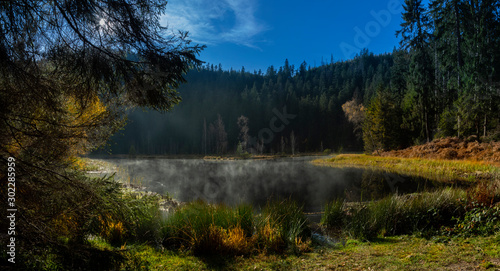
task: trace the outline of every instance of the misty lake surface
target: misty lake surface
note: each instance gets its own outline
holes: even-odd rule
[[[425,179],[351,168],[343,169],[313,165],[309,162],[318,158],[305,157],[268,160],[214,160],[192,159],[168,159],[164,158],[146,159],[105,159],[117,165],[120,171],[125,171],[135,182],[139,181],[145,190],[168,194],[177,200],[186,202],[200,199],[212,203],[224,203],[231,205],[242,203],[248,203],[258,208],[264,206],[269,199],[277,199],[290,198],[304,205],[304,211],[309,212],[316,212],[321,211],[325,203],[337,198],[344,198],[348,201],[361,201],[376,200],[388,195],[396,193],[403,194],[423,191],[435,188],[438,184]]]

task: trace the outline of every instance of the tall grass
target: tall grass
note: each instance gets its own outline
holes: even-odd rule
[[[381,223],[380,227],[389,235],[430,232],[439,230],[443,226],[448,226],[453,224],[453,217],[464,215],[465,209],[462,200],[466,194],[463,190],[450,188],[446,188],[433,192],[428,192],[406,196],[394,196],[379,203],[375,201],[372,205],[377,217]]]
[[[235,208],[231,208],[224,205],[212,205],[199,201],[187,204],[168,217],[163,228],[164,245],[168,247],[183,248],[191,250],[196,254],[245,254],[251,252],[253,245],[253,211],[251,207],[247,205],[241,205]]]
[[[324,209],[324,213],[322,217],[321,216],[321,220],[320,224],[325,225],[331,228],[335,229],[339,229],[343,227],[344,219],[344,203],[345,203],[344,199],[339,198],[329,203],[327,203]]]
[[[212,254],[225,255],[239,255],[248,254],[258,251],[269,253],[280,253],[286,251],[301,253],[309,248],[308,238],[310,234],[307,221],[301,208],[294,201],[286,200],[277,202],[269,202],[259,215],[255,215],[251,206],[242,205],[232,208],[225,205],[213,205],[199,201],[187,204],[168,217],[162,230],[163,240],[163,245],[170,248],[185,249],[192,251],[196,255],[208,255]]]
[[[168,214],[161,211],[159,206],[163,196],[156,194],[144,193],[121,188],[121,184],[113,180],[113,176],[95,180],[95,189],[104,195],[102,206],[88,221],[86,238],[90,244],[96,240],[102,240],[114,247],[120,247],[126,244],[146,244],[158,247],[174,248],[191,251],[196,255],[240,255],[249,254],[257,251],[278,253],[286,251],[295,252],[301,252],[309,249],[309,243],[308,238],[310,234],[307,221],[300,206],[290,200],[269,202],[258,216],[252,207],[244,204],[232,207],[221,204],[210,204],[200,201],[191,202]]]
[[[146,243],[158,246],[161,242],[160,228],[163,222],[162,214],[159,208],[160,195],[150,195],[142,193],[137,193],[125,192],[118,198],[113,199],[113,205],[108,209],[103,209],[100,214],[89,221],[90,226],[94,229],[91,233],[91,236],[99,236],[114,246],[120,246],[126,243]]]
[[[126,226],[131,230],[127,240],[144,243],[149,243],[157,246],[160,245],[161,241],[160,229],[163,222],[162,213],[159,208],[160,195],[146,195],[135,193],[129,193],[124,196],[129,212],[129,217],[126,221]]]
[[[385,235],[393,235],[436,232],[443,226],[449,226],[453,224],[453,218],[465,214],[465,207],[461,199],[465,198],[465,191],[458,189],[446,188],[438,191],[417,194],[403,195],[393,195],[380,200],[367,203],[341,205],[339,201],[334,201],[326,206],[322,223],[329,228],[334,228],[341,225],[344,232],[352,237],[362,239],[371,239]]]
[[[267,251],[276,252],[282,252],[286,250],[295,253],[308,250],[310,236],[311,232],[308,226],[308,222],[303,212],[303,208],[293,201],[289,199],[279,201],[268,201],[261,214],[257,232],[258,236],[259,245]]]

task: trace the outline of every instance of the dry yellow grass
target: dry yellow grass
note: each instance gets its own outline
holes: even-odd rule
[[[412,175],[427,178],[432,180],[449,182],[456,181],[474,181],[478,179],[498,179],[500,175],[500,168],[494,163],[483,161],[461,160],[430,159],[422,158],[414,158],[386,157],[360,154],[343,154],[327,159],[318,159],[313,161],[314,164],[322,166],[361,168],[379,170],[401,174]]]

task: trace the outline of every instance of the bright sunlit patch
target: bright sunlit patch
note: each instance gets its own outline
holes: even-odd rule
[[[99,25],[103,27],[104,25],[105,27],[106,21],[105,19],[101,19],[99,22]]]

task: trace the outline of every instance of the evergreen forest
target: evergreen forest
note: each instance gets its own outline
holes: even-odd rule
[[[500,26],[498,1],[465,1],[435,0],[426,6],[420,1],[405,1],[402,27],[396,34],[400,39],[400,46],[391,53],[376,55],[364,49],[354,59],[322,61],[318,67],[312,67],[304,62],[298,67],[289,64],[287,59],[281,67],[270,66],[265,72],[228,69],[212,64],[199,64],[185,75],[188,82],[177,89],[183,101],[171,111],[163,114],[138,110],[130,112],[128,124],[124,130],[113,137],[105,151],[114,154],[223,154],[244,151],[271,153],[313,152],[326,150],[369,151],[398,149],[430,141],[435,138],[450,136],[466,137],[473,136],[485,140],[500,140],[500,73]],[[245,134],[237,121],[242,116],[246,119]]]

